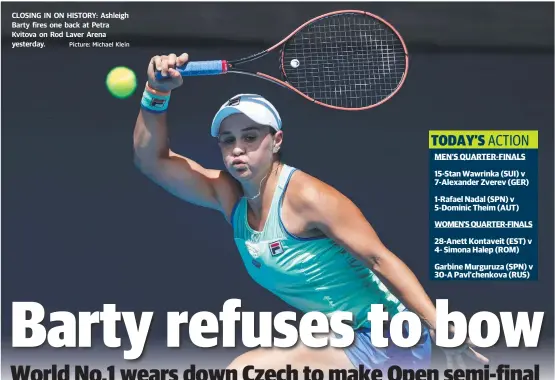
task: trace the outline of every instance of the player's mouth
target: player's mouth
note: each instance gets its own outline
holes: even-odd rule
[[[231,163],[231,165],[235,167],[239,167],[246,166],[246,162],[240,159],[234,159]]]

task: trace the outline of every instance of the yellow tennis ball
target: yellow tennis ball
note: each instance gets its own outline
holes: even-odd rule
[[[122,99],[127,98],[133,94],[136,89],[137,85],[137,79],[135,73],[130,69],[126,67],[120,66],[112,69],[108,74],[106,80],[106,84],[109,92],[115,97]]]

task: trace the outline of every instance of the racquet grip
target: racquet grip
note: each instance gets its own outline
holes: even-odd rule
[[[218,75],[227,72],[227,62],[223,60],[215,60],[211,61],[198,61],[188,62],[183,66],[174,68],[183,76],[195,76],[214,75]],[[163,77],[160,72],[156,72],[156,79],[160,79],[158,80],[169,78],[167,77]]]

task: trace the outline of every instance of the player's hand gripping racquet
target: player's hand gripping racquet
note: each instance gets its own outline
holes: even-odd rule
[[[393,26],[381,18],[367,12],[355,10],[346,10],[324,14],[306,22],[281,41],[268,49],[242,59],[187,62],[184,66],[175,68],[184,76],[217,75],[227,73],[236,73],[254,75],[290,89],[309,100],[323,106],[344,110],[363,110],[375,107],[388,100],[398,92],[405,80],[408,67],[408,53],[403,39]],[[257,59],[281,48],[279,61],[281,80],[264,73],[242,70],[237,66]],[[156,72],[156,79],[163,79],[161,72]]]

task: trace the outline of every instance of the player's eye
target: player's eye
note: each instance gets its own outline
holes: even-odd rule
[[[235,138],[231,136],[229,137],[220,138],[220,143],[226,145],[232,144],[235,140]]]

